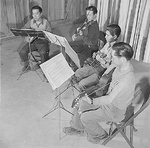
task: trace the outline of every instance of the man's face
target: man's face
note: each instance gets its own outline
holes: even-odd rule
[[[122,63],[122,58],[124,57],[120,57],[116,56],[115,52],[116,51],[112,50],[112,63],[116,65],[116,66],[120,66]]]
[[[115,41],[116,37],[117,36],[112,36],[108,30],[106,30],[106,36],[105,37],[107,42],[111,42]]]
[[[93,11],[87,10],[86,12],[86,16],[89,22],[90,21],[91,21],[95,19],[96,17],[97,16],[93,14]]]
[[[37,21],[41,19],[42,13],[40,13],[38,9],[33,9],[32,11],[32,15],[34,20]]]

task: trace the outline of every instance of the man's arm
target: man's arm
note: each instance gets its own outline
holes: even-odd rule
[[[50,22],[46,20],[46,29],[45,30],[49,32],[53,32],[52,31],[51,23]]]
[[[89,30],[88,34],[86,36],[86,34],[83,30],[83,36],[82,36],[85,43],[85,44],[90,45],[91,45],[91,40],[96,33],[96,31],[95,27],[91,27]]]
[[[113,100],[119,96],[120,96],[124,95],[130,91],[130,89],[126,82],[122,81],[117,85],[116,85],[114,89],[108,94],[104,96],[93,99],[93,104],[96,105],[105,105],[110,104]]]
[[[30,26],[31,23],[30,20],[21,28],[24,29],[30,29],[31,28],[31,24]]]

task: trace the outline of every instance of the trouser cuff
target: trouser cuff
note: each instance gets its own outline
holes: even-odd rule
[[[29,61],[24,61],[22,62],[21,60],[21,65],[24,66],[28,66],[29,65]]]

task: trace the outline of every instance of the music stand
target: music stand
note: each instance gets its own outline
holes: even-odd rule
[[[33,55],[31,49],[31,44],[39,37],[45,38],[45,36],[43,32],[44,31],[36,31],[32,29],[20,29],[12,28],[10,29],[12,33],[16,36],[29,37],[29,43],[28,41],[29,47],[29,54],[28,56],[30,64],[28,65],[32,64],[30,65],[33,65],[30,59],[32,55],[32,59],[33,58],[35,62],[38,62]],[[25,70],[21,72],[21,73],[17,79],[18,81],[20,77],[26,72],[29,67],[29,65]],[[40,76],[37,72],[36,70],[35,70],[37,74],[40,78],[42,80]],[[33,38],[31,41],[30,38],[33,37]]]
[[[51,42],[52,43],[56,44],[60,46],[61,52],[65,58],[65,51],[63,45],[63,39],[62,41],[63,37],[58,36],[54,34],[50,34],[52,35],[47,37]],[[47,115],[51,113],[57,109],[59,108],[57,107],[59,107],[71,114],[73,114],[71,112],[65,109],[61,101],[62,100],[59,100],[56,105],[57,106],[55,106],[49,111],[47,111],[49,112],[45,114],[42,118],[46,117]],[[61,92],[59,92],[59,93],[55,98],[57,101],[57,98],[71,87],[77,89],[75,90],[80,91],[73,85],[71,85],[71,81],[66,88]],[[74,92],[73,90],[73,94],[74,96]]]
[[[66,89],[60,93],[60,90],[59,93],[55,98],[55,99],[59,98],[59,102],[58,100],[56,106],[55,106],[49,111],[47,111],[49,112],[45,114],[42,118],[46,117],[46,116],[54,111],[59,108],[61,108],[67,112],[73,115],[71,112],[64,108],[64,106],[60,99],[60,95],[64,93],[70,86],[68,85]],[[65,55],[65,51],[63,50],[63,46],[61,42],[58,38],[59,37],[55,36],[56,40],[55,42],[57,42],[57,40],[60,45],[61,52],[63,55],[64,57]]]
[[[74,73],[74,72],[69,66],[62,53],[59,53],[59,54],[45,62],[40,65],[40,66],[42,70],[49,82],[53,90],[58,90],[56,91],[60,94],[55,98],[56,103],[54,103],[55,107],[54,105],[51,110],[42,117],[43,118],[57,109],[59,109],[59,118],[60,116],[60,109],[62,109],[67,112],[73,115],[71,112],[64,108],[63,103],[62,105],[61,99],[60,97],[62,93],[60,93],[60,88],[64,82],[66,82]]]

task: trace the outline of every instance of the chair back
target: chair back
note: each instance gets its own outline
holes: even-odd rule
[[[106,43],[105,35],[106,35],[103,31],[99,31],[99,36],[98,43],[99,49],[103,48],[103,47]]]

